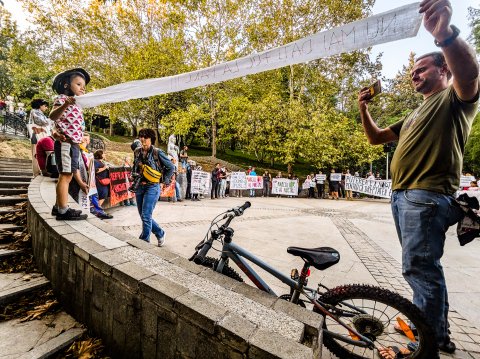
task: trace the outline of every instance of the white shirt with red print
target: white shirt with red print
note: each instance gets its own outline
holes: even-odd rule
[[[85,129],[85,124],[83,116],[83,112],[81,108],[77,104],[73,104],[68,106],[56,122],[56,128],[67,137],[74,143],[81,143],[83,138],[83,134]],[[60,106],[64,104],[66,100],[67,96],[63,94],[58,96],[54,100],[54,107]]]

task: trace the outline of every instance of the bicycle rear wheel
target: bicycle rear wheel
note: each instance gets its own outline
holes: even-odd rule
[[[437,357],[437,346],[432,329],[427,325],[423,315],[415,305],[398,294],[382,288],[365,285],[346,285],[334,288],[323,294],[319,299],[329,311],[358,332],[373,341],[377,347],[393,347],[409,349],[411,353],[406,358],[424,359]],[[334,354],[340,358],[350,359],[377,358],[376,349],[365,348],[344,342],[324,332],[324,345]],[[417,331],[416,341],[418,345],[416,349],[407,346],[410,341],[405,335],[398,332],[393,328],[398,321],[397,317],[404,323],[412,323]],[[330,317],[325,317],[324,328],[332,332],[354,340],[358,340],[343,327]],[[319,312],[315,307],[314,311]]]

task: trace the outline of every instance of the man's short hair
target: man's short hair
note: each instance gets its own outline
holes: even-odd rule
[[[151,139],[151,144],[154,145],[155,145],[156,139],[156,134],[154,130],[152,129],[147,128],[143,128],[139,131],[138,136],[138,137],[149,138]]]
[[[434,65],[437,67],[441,68],[445,66],[447,69],[447,78],[449,81],[452,76],[447,64],[443,53],[439,51],[435,51],[437,52],[431,52],[420,56],[415,59],[415,63],[422,59],[429,57],[432,57]]]

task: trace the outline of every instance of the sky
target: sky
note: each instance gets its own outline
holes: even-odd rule
[[[379,52],[384,53],[381,60],[383,67],[382,74],[388,78],[393,78],[397,72],[401,70],[403,66],[407,64],[409,55],[412,51],[418,55],[439,50],[433,43],[433,38],[422,26],[419,31],[416,37],[375,46],[372,49],[372,60]],[[453,14],[451,23],[456,25],[461,31],[461,35],[465,40],[470,34],[470,30],[468,18],[468,7],[480,8],[480,0],[451,0],[453,10]],[[25,29],[29,26],[28,21],[28,17],[23,11],[17,0],[2,0],[6,9],[11,12],[18,25],[21,30]],[[373,14],[377,14],[388,10],[415,2],[412,0],[398,0],[394,1],[388,0],[377,0],[373,8]]]

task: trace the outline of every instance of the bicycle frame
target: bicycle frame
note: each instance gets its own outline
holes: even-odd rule
[[[244,258],[257,265],[281,281],[286,284],[296,292],[303,294],[307,299],[325,315],[331,317],[351,333],[353,337],[359,338],[360,340],[351,339],[329,331],[324,328],[324,331],[340,340],[356,346],[367,347],[375,347],[375,344],[368,338],[362,335],[355,330],[344,323],[329,312],[321,305],[317,301],[316,295],[317,291],[311,288],[305,286],[278,271],[265,262],[229,240],[223,242],[221,257],[216,269],[217,272],[222,273],[225,264],[228,258],[232,259],[236,264],[258,288],[273,295],[278,296],[265,282],[245,260]],[[296,295],[294,293],[292,297]]]

